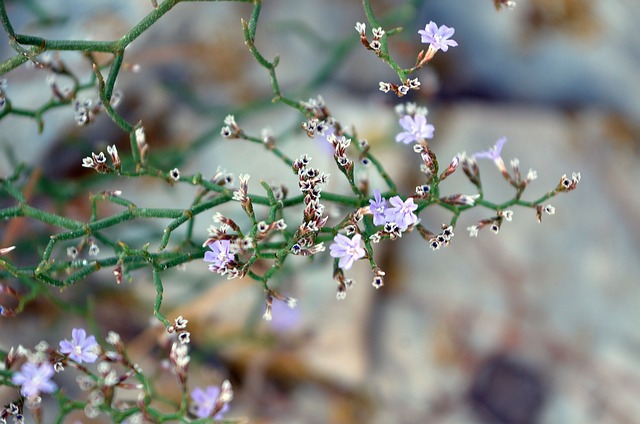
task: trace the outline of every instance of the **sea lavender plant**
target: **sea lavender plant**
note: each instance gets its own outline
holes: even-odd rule
[[[93,191],[91,181],[68,186],[69,193],[50,192],[61,205],[63,197],[88,193],[89,216],[68,215],[45,203],[32,201],[33,181],[40,178],[35,167],[17,163],[12,173],[0,179],[0,187],[5,198],[0,215],[7,229],[21,217],[37,221],[45,235],[28,240],[5,237],[0,253],[1,298],[0,315],[4,320],[18,316],[37,298],[51,296],[48,287],[68,288],[84,284],[99,269],[109,269],[115,284],[134,280],[134,270],[147,268],[151,273],[156,302],[149,309],[164,327],[166,339],[157,343],[166,356],[164,371],[174,374],[183,397],[170,404],[171,412],[156,407],[155,372],[145,371],[130,358],[123,338],[111,331],[103,341],[80,328],[72,329],[72,340],[60,340],[58,350],[43,342],[33,349],[17,346],[1,352],[0,385],[14,387],[16,401],[2,408],[0,419],[23,419],[27,407],[40,422],[42,398],[50,396],[58,400],[57,422],[62,422],[73,410],[81,410],[91,419],[103,414],[116,422],[213,422],[233,413],[227,410],[234,394],[228,381],[195,388],[189,386],[191,333],[186,330],[187,320],[180,316],[172,323],[162,314],[166,271],[192,262],[215,275],[255,280],[264,295],[264,320],[272,320],[274,299],[294,309],[298,301],[278,288],[290,257],[333,258],[333,279],[338,283],[337,298],[342,300],[355,281],[344,274],[361,261],[371,269],[373,287],[383,288],[386,274],[373,257],[376,246],[384,240],[396,242],[410,233],[417,232],[434,251],[451,244],[460,216],[474,207],[488,211],[487,217],[467,227],[471,237],[487,226],[497,234],[504,222],[512,221],[515,206],[531,209],[539,222],[543,213],[553,215],[556,209],[547,202],[556,195],[574,190],[580,181],[580,174],[563,175],[555,187],[533,200],[523,200],[524,192],[538,175],[532,169],[523,177],[516,159],[507,167],[501,155],[507,139],[501,138],[492,149],[471,155],[457,154],[443,171],[429,142],[436,134],[434,125],[427,122],[427,108],[410,103],[399,105],[399,128],[395,138],[398,149],[412,149],[418,157],[421,182],[415,189],[400,186],[388,175],[375,147],[357,136],[356,129],[347,127],[321,96],[305,100],[290,97],[281,88],[277,75],[278,57],[270,60],[256,46],[256,35],[263,2],[246,0],[253,8],[239,29],[251,56],[268,72],[272,101],[297,111],[299,127],[288,132],[296,137],[321,138],[336,165],[330,173],[305,154],[292,160],[284,150],[281,137],[267,131],[258,137],[244,124],[240,114],[229,114],[210,131],[207,140],[216,132],[227,140],[241,140],[266,149],[275,161],[285,164],[298,185],[292,189],[283,182],[269,183],[242,173],[236,178],[221,168],[190,173],[177,164],[195,155],[195,146],[178,160],[155,147],[144,123],[116,110],[125,94],[114,88],[123,69],[140,70],[125,60],[128,46],[176,5],[188,0],[150,1],[148,15],[116,41],[56,40],[15,32],[4,0],[0,0],[0,19],[15,55],[0,64],[0,123],[12,116],[33,119],[41,131],[50,109],[70,110],[77,125],[87,128],[105,114],[129,139],[128,149],[109,144],[104,151],[90,152],[75,165],[92,171],[112,188]],[[412,28],[416,49],[420,42],[429,46],[417,53],[414,67],[404,68],[391,56],[387,41],[402,29],[384,27],[374,14],[369,0],[362,0],[367,22],[354,25],[363,46],[397,73],[398,82],[379,82],[377,89],[403,97],[423,86],[414,73],[465,40],[453,40],[454,28],[430,22],[422,29]],[[193,186],[199,190],[190,204],[158,208],[140,206],[128,199],[116,185],[124,178],[157,180],[172,190]],[[34,109],[12,96],[11,81],[26,62],[49,77],[50,100]],[[515,192],[511,199],[498,203],[485,199],[477,160],[491,159]],[[160,231],[141,241],[117,232],[129,222],[170,220]],[[460,168],[476,189],[471,193],[445,193],[443,182]],[[67,66],[62,56],[43,54],[62,50],[80,52],[88,64],[81,75]],[[445,208],[452,217],[435,229],[428,229],[421,221],[431,207]],[[87,396],[72,399],[55,373],[76,373],[78,385]],[[371,188],[356,172],[365,166],[380,175],[383,185]],[[207,234],[197,233],[193,221],[214,217]],[[122,390],[137,390],[137,401],[121,401],[115,394]],[[349,190],[333,193],[329,181],[344,179]],[[339,206],[341,217],[330,216],[326,205]],[[60,88],[59,76],[72,80],[72,87]],[[238,214],[221,213],[223,204],[235,208]],[[512,7],[513,2],[496,1],[494,5]],[[98,213],[115,207],[124,208],[120,212]],[[91,322],[91,312],[81,312],[82,317]],[[18,254],[32,259],[26,264]],[[94,89],[99,98],[88,98]],[[70,310],[73,305],[58,300]]]

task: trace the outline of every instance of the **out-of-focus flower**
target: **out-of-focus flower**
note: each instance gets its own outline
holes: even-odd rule
[[[194,414],[199,418],[204,418],[211,417],[215,410],[218,403],[218,399],[220,395],[220,389],[216,386],[209,386],[204,390],[198,387],[196,387],[191,393],[192,405]],[[223,403],[220,410],[212,417],[217,420],[222,419],[222,418],[229,408],[228,403]]]
[[[49,363],[45,362],[39,365],[31,362],[27,362],[22,365],[21,369],[13,375],[12,380],[13,384],[21,386],[21,394],[26,397],[30,397],[39,395],[39,393],[50,393],[57,389],[57,385],[50,380],[55,373],[53,366]]]
[[[400,142],[407,144],[428,138],[433,138],[434,130],[435,129],[433,125],[427,123],[426,115],[414,115],[416,116],[405,115],[399,121],[400,124],[405,131],[399,133],[396,137],[396,142]]]
[[[480,158],[484,158],[492,160],[495,162],[502,161],[501,155],[501,151],[503,147],[507,140],[506,136],[501,138],[497,140],[496,144],[487,151],[484,151],[473,154],[473,157],[477,159]]]

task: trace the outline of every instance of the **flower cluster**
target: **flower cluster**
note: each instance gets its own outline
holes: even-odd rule
[[[239,138],[244,134],[241,128],[237,124],[233,115],[227,115],[224,120],[224,126],[221,131],[221,135],[225,138]]]
[[[291,253],[307,256],[315,254],[324,251],[324,243],[315,244],[315,236],[326,223],[329,217],[324,215],[324,205],[320,203],[322,188],[328,181],[329,175],[309,166],[311,158],[306,155],[303,155],[293,163],[293,169],[297,174],[299,179],[298,184],[300,190],[304,196],[304,201],[305,207],[303,213],[303,221],[298,228],[295,239],[298,241],[292,246]]]
[[[457,46],[457,42],[451,39],[455,31],[454,29],[443,25],[439,27],[432,21],[426,25],[424,30],[419,30],[418,33],[421,37],[421,42],[425,44],[429,44],[427,51],[422,50],[418,55],[416,60],[416,64],[413,68],[397,74],[401,76],[410,73],[419,69],[426,65],[434,56],[437,51],[447,52],[449,48]],[[355,27],[360,36],[360,41],[367,49],[372,50],[383,60],[388,62],[389,58],[381,39],[386,33],[382,28],[373,29],[373,40],[369,41],[366,34],[366,24],[358,22]],[[420,89],[421,84],[418,78],[402,78],[401,84],[397,84],[381,81],[379,84],[379,90],[385,93],[392,91],[399,97],[407,95],[410,90],[416,90]]]
[[[106,157],[103,152],[96,154],[92,152],[90,156],[83,158],[82,162],[82,166],[87,168],[91,168],[95,169],[98,173],[105,173],[112,172],[115,168],[115,170],[119,171],[121,167],[121,163],[119,155],[117,149],[115,145],[107,146],[107,152],[111,160],[113,167],[113,169],[109,167],[106,163]]]
[[[347,156],[346,151],[350,145],[351,139],[347,138],[343,135],[338,137],[336,134],[331,134],[327,137],[327,141],[333,146],[334,154],[334,158],[342,172],[346,173],[350,173],[353,168],[353,161]]]
[[[102,102],[99,100],[94,101],[89,99],[82,101],[76,99],[74,102],[75,120],[78,125],[81,126],[87,125],[94,121],[95,117],[102,109]]]
[[[387,206],[387,200],[382,197],[379,189],[374,189],[374,198],[370,200],[369,210],[373,217],[373,221],[375,226],[383,225],[385,228],[385,232],[399,236],[418,222],[418,217],[414,212],[418,207],[411,196],[405,202],[398,196],[391,197],[388,201],[390,206]]]
[[[83,328],[74,328],[71,340],[63,340],[59,342],[60,349],[56,351],[49,347],[45,342],[41,342],[36,348],[35,353],[21,347],[17,351],[12,348],[4,364],[9,368],[21,358],[26,358],[26,362],[22,364],[19,371],[14,372],[11,379],[12,383],[20,387],[20,393],[35,405],[40,403],[40,393],[51,393],[57,389],[55,382],[51,381],[56,372],[61,372],[67,364],[76,366],[85,363],[94,363],[102,352],[93,335],[88,336]]]
[[[88,335],[83,328],[74,328],[71,339],[60,341],[58,350],[53,349],[45,342],[40,342],[33,351],[20,346],[16,349],[11,348],[3,364],[9,370],[18,364],[20,368],[10,374],[10,381],[18,387],[25,400],[0,408],[0,422],[5,422],[9,416],[13,416],[14,422],[23,422],[23,405],[36,409],[40,407],[41,395],[52,393],[58,390],[58,386],[53,380],[56,373],[64,372],[66,367],[75,368],[79,373],[76,380],[81,390],[87,393],[86,400],[77,403],[84,402],[84,414],[91,419],[97,418],[102,412],[115,411],[123,412],[130,408],[138,413],[137,422],[150,422],[151,416],[146,413],[147,404],[141,402],[117,400],[114,391],[118,388],[129,390],[134,389],[147,391],[150,380],[144,376],[141,367],[129,360],[123,341],[117,333],[110,331],[106,339],[107,344],[113,346],[114,350],[102,351],[93,335]],[[191,413],[198,418],[213,417],[218,420],[229,410],[229,402],[234,398],[230,382],[224,381],[220,389],[211,385],[204,390],[196,387],[191,393]],[[185,393],[187,385],[187,373],[190,361],[189,352],[190,333],[186,330],[187,320],[180,316],[167,328],[168,334],[176,334],[169,353],[169,362]],[[96,363],[95,372],[85,368],[84,363]],[[144,399],[150,393],[140,392],[139,400]],[[62,389],[59,396],[67,396]],[[144,386],[140,381],[148,381]]]

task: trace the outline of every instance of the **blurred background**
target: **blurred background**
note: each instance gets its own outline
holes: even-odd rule
[[[485,230],[472,239],[465,228],[492,214],[479,209],[460,216],[452,245],[434,253],[415,232],[377,247],[377,261],[387,273],[385,288],[373,290],[369,268],[360,262],[347,274],[357,281],[345,300],[337,302],[328,254],[312,262],[297,257],[271,284],[299,301],[298,310],[275,309],[272,323],[260,321],[264,300],[261,286],[250,280],[228,281],[210,273],[199,259],[165,275],[164,313],[171,319],[182,313],[189,321],[192,344],[191,387],[218,384],[229,377],[236,393],[227,417],[246,417],[255,423],[417,423],[575,424],[640,422],[640,264],[640,214],[638,150],[640,136],[640,39],[634,35],[640,15],[640,3],[632,0],[518,0],[516,9],[496,11],[492,0],[371,1],[386,30],[400,26],[405,29],[390,40],[390,52],[402,66],[411,67],[422,46],[417,31],[430,21],[454,27],[458,47],[436,54],[429,67],[417,72],[423,88],[402,99],[378,91],[378,81],[397,82],[392,70],[360,45],[354,23],[366,21],[361,3],[354,0],[265,0],[255,43],[268,60],[279,54],[278,77],[284,94],[299,101],[322,95],[336,119],[365,139],[407,196],[419,179],[419,164],[412,150],[393,141],[400,129],[393,107],[408,100],[429,108],[429,120],[437,128],[431,146],[443,164],[460,151],[484,151],[503,135],[509,140],[502,152],[506,161],[517,156],[523,170],[534,168],[540,177],[525,191],[525,200],[535,199],[556,186],[561,176],[579,170],[583,179],[576,191],[551,199],[557,213],[538,224],[533,210],[515,208],[513,222],[504,224],[499,236]],[[300,127],[300,113],[281,104],[272,105],[268,73],[256,63],[243,42],[240,21],[252,13],[249,4],[194,2],[179,5],[126,49],[125,64],[115,87],[124,95],[118,111],[131,122],[143,121],[155,166],[212,176],[218,167],[235,174],[251,173],[250,191],[257,192],[259,180],[285,184],[295,194],[296,179],[276,157],[248,142],[221,139],[223,117],[231,112],[246,132],[257,136],[267,127],[290,158],[309,152],[315,166],[331,173],[330,192],[344,190],[338,172],[319,140],[309,140]],[[31,204],[86,221],[90,215],[89,192],[119,189],[140,207],[189,206],[196,191],[145,179],[98,178],[80,166],[82,157],[116,143],[126,156],[128,139],[103,113],[88,127],[75,126],[73,106],[47,111],[42,134],[34,120],[9,115],[0,121],[0,176],[11,174],[14,161],[24,161],[39,169]],[[166,353],[156,348],[164,332],[152,316],[155,291],[148,271],[117,287],[108,269],[63,291],[53,290],[32,302],[19,317],[0,320],[0,348],[32,346],[44,338],[54,344],[94,315],[97,339],[118,330],[143,369],[154,369]],[[17,31],[52,38],[111,40],[123,35],[152,9],[148,0],[7,1],[7,10]],[[22,67],[7,74],[7,95],[15,105],[34,108],[51,98],[46,71]],[[480,163],[487,199],[499,202],[512,198],[512,191],[491,163]],[[49,235],[52,230],[24,223],[20,233],[7,222],[0,224],[2,246]],[[124,236],[140,247],[167,222],[145,222],[127,228]],[[87,61],[79,53],[65,52],[58,57],[86,79],[91,71]],[[427,228],[438,229],[450,216],[432,207],[420,215]],[[449,193],[474,192],[464,176],[454,174],[441,189]],[[169,374],[160,377],[166,396],[179,396],[178,386]],[[35,264],[43,246],[36,244],[33,254],[21,251],[16,263]],[[4,33],[0,37],[0,59],[5,60],[13,55]],[[85,312],[75,314],[64,311],[51,299],[61,299]],[[202,217],[195,224],[204,241],[209,217]],[[16,394],[2,388],[0,403],[9,402]],[[80,98],[96,98],[96,92],[85,91]],[[382,183],[371,171],[372,188]],[[104,422],[77,415],[81,422]],[[119,210],[105,205],[104,216]]]

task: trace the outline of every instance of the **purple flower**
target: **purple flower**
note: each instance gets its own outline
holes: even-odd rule
[[[335,135],[335,125],[331,125],[326,129],[321,134],[317,132],[314,137],[321,140],[320,146],[323,151],[330,155],[334,155],[335,148],[328,139],[331,135]]]
[[[12,380],[13,384],[20,385],[22,395],[26,397],[37,396],[40,392],[50,393],[57,389],[56,383],[50,381],[55,372],[53,367],[50,363],[46,362],[39,365],[29,362],[24,363],[21,368],[21,369],[12,376]]]
[[[205,252],[204,261],[213,263],[209,266],[209,270],[214,271],[224,266],[229,262],[235,260],[234,254],[229,251],[230,244],[230,240],[215,240],[217,241],[208,244],[210,251]]]
[[[196,387],[191,393],[192,405],[194,414],[199,418],[205,418],[210,417],[216,407],[217,402],[220,394],[220,389],[216,386],[209,386],[204,390],[198,387]],[[223,405],[213,418],[217,420],[222,419],[223,414],[227,412],[229,408],[228,403],[223,403]]]
[[[72,341],[64,340],[59,342],[60,348],[60,352],[69,356],[69,358],[79,363],[85,362],[92,363],[96,361],[98,357],[98,351],[99,347],[93,335],[87,337],[85,329],[79,328],[80,329],[74,328],[72,331]]]
[[[300,311],[297,307],[295,308],[290,307],[287,303],[279,300],[275,300],[272,304],[272,314],[271,327],[277,332],[283,333],[293,329],[300,323]]]
[[[347,270],[350,269],[355,261],[365,256],[365,250],[360,246],[361,238],[361,234],[355,234],[352,239],[350,239],[344,235],[338,233],[334,238],[334,242],[330,246],[330,255],[335,258],[340,258],[338,266],[343,269]]]
[[[454,47],[458,45],[456,41],[449,39],[454,33],[455,29],[443,25],[439,27],[432,20],[426,25],[424,30],[419,30],[418,32],[421,36],[421,42],[430,44],[429,48],[435,50],[433,51],[441,50],[445,52],[448,50],[449,46]]]
[[[411,225],[415,224],[418,220],[417,215],[413,213],[418,207],[414,202],[412,197],[403,202],[399,196],[394,196],[388,200],[392,207],[388,209],[387,208],[386,217],[387,222],[394,222],[400,230],[404,231]]]
[[[386,223],[385,216],[385,212],[387,207],[385,199],[381,197],[380,191],[378,189],[374,189],[374,195],[375,199],[369,199],[370,209],[373,214],[373,222],[376,226],[380,225],[384,225]]]
[[[405,115],[398,121],[405,131],[400,133],[396,137],[396,142],[401,142],[405,144],[418,141],[425,138],[433,138],[434,126],[430,124],[427,124],[427,120],[425,116],[421,115],[416,115],[413,117],[409,115]]]
[[[484,158],[492,160],[495,162],[502,161],[501,155],[501,151],[503,147],[507,140],[506,136],[501,138],[497,140],[496,144],[487,151],[480,152],[473,154],[473,158]]]

